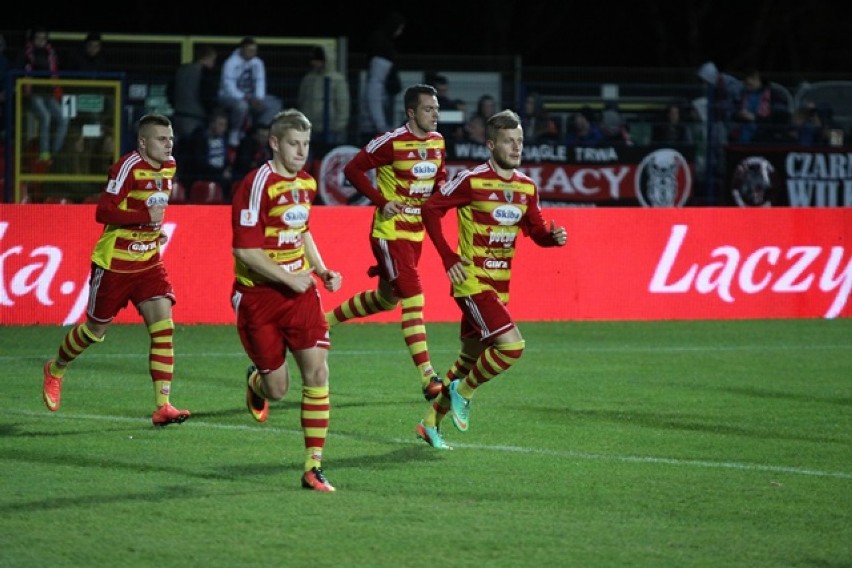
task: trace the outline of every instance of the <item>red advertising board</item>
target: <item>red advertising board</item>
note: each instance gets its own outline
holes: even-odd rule
[[[852,316],[849,297],[852,286],[852,208],[546,208],[545,217],[567,227],[569,238],[566,247],[542,249],[521,238],[512,281],[510,309],[517,321],[802,318],[831,318]],[[101,228],[94,220],[94,205],[26,205],[0,204],[0,321],[3,325],[68,324],[84,320],[90,252]],[[173,315],[177,323],[233,323],[229,300],[232,270],[228,206],[170,206],[165,227],[171,238],[162,253],[178,299]],[[325,206],[312,209],[312,232],[328,265],[344,274],[343,289],[333,294],[322,291],[325,309],[376,283],[365,275],[372,260],[367,241],[372,207]],[[448,279],[430,242],[425,242],[422,266],[428,321],[458,321],[458,310],[448,295]],[[115,320],[121,323],[141,321],[131,306]],[[397,311],[372,317],[373,322],[398,322]]]

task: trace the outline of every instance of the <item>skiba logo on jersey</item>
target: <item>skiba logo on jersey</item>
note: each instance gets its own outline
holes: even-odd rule
[[[418,179],[433,178],[436,176],[438,168],[436,164],[428,161],[422,161],[412,165],[410,172]]]
[[[146,206],[150,207],[153,206],[164,206],[168,205],[169,198],[167,194],[161,193],[156,193],[149,196],[146,200]],[[157,180],[158,182],[161,180]]]
[[[502,205],[496,208],[492,211],[492,217],[498,224],[506,226],[507,225],[514,225],[518,223],[522,217],[522,213],[520,209],[513,205],[505,204],[507,205]]]
[[[284,223],[291,227],[298,228],[305,226],[308,220],[309,212],[305,206],[299,205],[288,208],[282,215],[281,218]]]

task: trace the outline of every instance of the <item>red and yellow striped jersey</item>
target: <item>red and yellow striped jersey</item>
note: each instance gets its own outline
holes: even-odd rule
[[[485,290],[494,290],[504,303],[508,302],[512,263],[516,250],[516,241],[521,231],[533,237],[537,244],[548,246],[554,244],[541,212],[536,184],[531,178],[516,170],[510,179],[502,179],[488,162],[462,173],[446,184],[424,207],[423,214],[427,230],[447,268],[456,262],[459,255],[473,261],[467,268],[468,276],[463,284],[453,284],[453,297],[469,296]],[[452,208],[457,208],[458,232],[458,252],[452,251],[441,231],[440,219]]]
[[[177,165],[172,158],[157,168],[146,162],[137,150],[125,155],[109,169],[107,184],[99,199],[95,218],[104,225],[104,229],[94,248],[91,258],[92,262],[105,269],[117,272],[130,273],[142,271],[161,264],[159,238],[161,234],[160,225],[150,223],[149,205],[168,204]]]
[[[294,178],[287,178],[274,172],[269,161],[244,178],[235,191],[232,207],[233,248],[260,248],[275,262],[285,270],[296,272],[307,270],[310,266],[305,254],[303,234],[309,230],[310,209],[317,195],[317,185],[315,180],[308,172],[300,171]],[[237,281],[246,286],[253,286],[267,282],[265,278],[253,271],[239,260],[235,258],[235,273]]]
[[[372,236],[388,240],[404,239],[414,241],[422,241],[425,235],[421,215],[421,207],[434,191],[446,182],[445,143],[443,136],[436,132],[428,133],[425,138],[418,138],[406,125],[374,138],[348,163],[344,170],[346,176],[356,189],[368,197],[377,206],[372,223]],[[381,209],[389,201],[402,202],[406,207],[404,212],[388,219],[383,216]],[[376,173],[377,193],[367,172],[374,169]]]

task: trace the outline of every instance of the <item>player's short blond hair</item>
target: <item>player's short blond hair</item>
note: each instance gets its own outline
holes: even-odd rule
[[[310,132],[312,128],[310,120],[300,111],[294,108],[290,108],[282,111],[275,115],[270,126],[270,135],[280,139],[282,138],[287,130],[294,130],[304,132]]]

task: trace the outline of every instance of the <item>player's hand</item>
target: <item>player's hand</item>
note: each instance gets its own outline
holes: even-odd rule
[[[567,232],[565,228],[557,225],[555,220],[551,220],[550,233],[554,241],[558,246],[562,246],[566,244],[567,240]]]
[[[163,246],[167,243],[168,239],[168,235],[164,232],[161,231],[158,238],[158,243],[161,248]]]
[[[284,278],[284,284],[297,293],[304,293],[316,284],[312,275],[315,269],[312,267],[306,270],[294,273],[281,269],[285,273]]]
[[[342,283],[342,275],[336,271],[328,270],[323,274],[319,276],[323,282],[324,286],[328,291],[332,292],[336,292],[341,287]]]
[[[447,272],[448,276],[452,283],[457,284],[462,284],[467,279],[468,273],[465,267],[471,265],[472,261],[460,255],[458,262],[451,266]]]
[[[400,213],[404,210],[404,206],[402,203],[395,201],[388,201],[382,209],[382,214],[384,218],[389,219]]]
[[[157,226],[161,224],[164,218],[166,206],[165,204],[157,204],[149,207],[148,209],[149,215],[151,219],[151,224]]]

